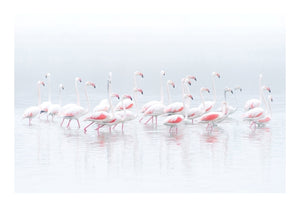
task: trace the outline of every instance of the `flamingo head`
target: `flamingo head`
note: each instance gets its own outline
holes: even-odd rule
[[[165,76],[166,75],[165,71],[162,70],[161,73],[162,76]]]
[[[64,90],[64,86],[61,84],[60,83],[59,88],[62,90]]]
[[[266,86],[263,86],[262,89],[265,90],[267,90],[270,94],[271,92],[271,91],[270,87]]]
[[[129,95],[123,95],[122,99],[127,99],[125,98],[132,100],[132,97]]]
[[[189,98],[193,100],[193,96],[189,94],[185,94],[184,97],[185,98]]]
[[[134,91],[135,92],[140,92],[143,96],[143,90],[139,88],[135,88]]]
[[[82,81],[80,77],[76,77],[75,80],[76,81],[80,82],[81,84]]]
[[[209,93],[210,93],[210,90],[208,88],[202,87],[200,90],[201,92],[206,91]]]
[[[144,77],[144,76],[142,72],[137,71],[133,73],[136,75],[138,75],[142,77],[143,79]]]
[[[113,93],[112,92],[111,97],[117,97],[115,98],[120,99],[119,95],[117,93]]]
[[[242,89],[240,86],[238,86],[233,89],[235,90],[239,90],[241,93]]]
[[[216,72],[211,73],[213,74],[211,75],[216,76],[219,78],[220,78],[220,74]]]
[[[45,83],[43,81],[40,81],[36,82],[40,85],[46,86],[45,85]]]
[[[197,81],[196,77],[191,75],[187,75],[189,76],[186,76],[186,78],[195,80],[196,81]]]
[[[87,81],[86,84],[86,86],[91,86],[95,88],[96,88],[96,86],[93,82]]]
[[[49,76],[52,74],[48,73],[45,75],[45,78],[51,77]]]
[[[191,81],[187,78],[182,78],[182,83],[186,83],[191,86]]]
[[[232,89],[227,87],[227,88],[224,89],[224,92],[231,92],[233,95],[233,90]]]
[[[172,80],[168,80],[167,83],[168,85],[172,85],[173,88],[175,88],[175,84]]]

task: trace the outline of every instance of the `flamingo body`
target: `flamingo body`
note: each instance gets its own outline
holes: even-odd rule
[[[205,102],[205,106],[204,108],[203,104],[200,104],[199,108],[201,109],[199,110],[205,110],[205,112],[206,112],[210,111],[215,104],[217,102],[211,101],[205,101],[204,104]]]
[[[184,104],[181,102],[176,102],[174,103],[173,103],[165,107],[164,112],[167,113],[173,113],[171,114],[182,112],[184,108]]]
[[[51,102],[47,101],[45,102],[44,102],[40,105],[41,111],[40,109],[41,114],[43,112],[48,113],[49,107],[51,106]]]
[[[253,120],[263,117],[264,111],[265,110],[260,107],[255,107],[257,108],[254,108],[248,111],[243,115],[243,119],[248,120]]]
[[[245,103],[244,109],[247,110],[245,111],[252,109],[253,109],[260,106],[261,105],[261,101],[258,99],[251,99],[249,100]]]
[[[125,109],[129,109],[133,107],[134,106],[134,102],[132,100],[128,99],[124,99],[123,102],[123,104],[122,106],[122,102],[120,102],[116,105],[115,110],[118,111],[123,110],[123,106],[124,105]]]
[[[94,107],[93,112],[105,111],[109,111],[110,107],[108,99],[103,99],[98,105]]]
[[[31,119],[37,116],[40,112],[40,107],[36,106],[32,106],[28,108],[24,111],[23,116],[23,118],[28,118],[30,122],[31,120]]]
[[[184,118],[183,115],[170,115],[172,116],[168,116],[164,121],[164,124],[169,126],[173,126],[177,125],[181,122],[182,122]]]

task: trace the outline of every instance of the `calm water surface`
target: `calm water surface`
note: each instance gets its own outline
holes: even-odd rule
[[[15,188],[17,192],[285,192],[285,96],[273,95],[274,101],[272,105],[273,113],[272,122],[267,126],[251,131],[248,124],[239,120],[242,113],[241,108],[229,119],[221,123],[210,134],[205,130],[206,125],[199,125],[183,124],[178,127],[178,134],[170,134],[168,127],[162,124],[163,117],[159,119],[158,127],[142,124],[135,120],[126,124],[123,134],[119,125],[110,134],[108,128],[100,128],[101,133],[99,137],[94,127],[90,127],[85,135],[82,129],[77,129],[77,123],[73,122],[70,129],[59,127],[60,119],[56,119],[52,122],[37,118],[32,121],[33,125],[28,127],[28,121],[22,120],[21,116],[26,107],[35,104],[36,99],[29,99],[25,96],[16,96],[15,113]],[[97,95],[91,95],[93,107],[102,99]],[[68,96],[64,98],[64,103],[75,101],[74,96]],[[253,96],[247,96],[241,95],[240,104]],[[141,97],[141,104],[155,98]],[[88,123],[82,122],[82,128]],[[198,102],[193,102],[193,107]]]

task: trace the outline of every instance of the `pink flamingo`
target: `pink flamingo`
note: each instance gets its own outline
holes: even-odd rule
[[[262,79],[263,77],[261,73],[259,76],[259,94],[260,98],[258,99],[254,98],[247,101],[246,102],[244,108],[247,111],[254,108],[259,107],[261,104],[264,89],[260,89],[262,88]],[[269,87],[265,87],[268,88],[270,89],[266,89],[268,91],[271,93],[271,92],[270,88]]]
[[[94,107],[93,112],[97,112],[104,111],[108,112],[110,110],[110,106],[109,99],[111,95],[111,88],[112,74],[110,71],[109,74],[107,82],[108,82],[107,85],[107,91],[108,99],[105,99],[101,100],[101,101],[98,105]]]
[[[259,107],[255,107],[255,108],[248,110],[243,116],[243,120],[245,120],[251,122],[250,126],[251,128],[253,124],[257,125],[256,124],[259,120],[263,119],[267,116],[268,116],[266,112],[263,108]],[[262,99],[265,104],[265,105],[268,110],[268,106],[264,96],[264,94],[262,94]],[[262,88],[261,86],[261,90],[268,90],[269,88],[270,87],[263,86]],[[270,120],[271,120],[271,118],[268,120],[264,120],[267,122]],[[270,111],[269,112],[270,114]]]
[[[84,121],[90,121],[91,123],[87,125],[84,129],[84,132],[86,132],[88,127],[95,123],[99,124],[97,130],[99,135],[99,128],[104,126],[104,123],[112,123],[116,121],[117,120],[117,116],[116,118],[115,115],[112,103],[112,97],[115,97],[119,99],[119,95],[115,93],[112,93],[109,97],[109,102],[110,112],[104,111],[100,111],[94,112],[85,119]]]
[[[39,81],[37,82],[38,92],[38,106],[32,106],[26,109],[23,114],[23,119],[26,118],[28,118],[29,122],[29,125],[31,125],[31,120],[39,114],[41,110],[40,107],[41,102],[40,85],[46,86],[45,85],[43,81]]]
[[[163,103],[164,98],[163,93],[163,78],[166,74],[165,71],[162,71],[161,70],[160,75],[161,73],[160,84],[161,100],[159,101],[155,101],[157,100],[150,101],[142,106],[141,111],[141,113],[144,113],[148,108],[157,103],[161,104],[160,103],[164,104]],[[143,117],[140,120],[140,122],[143,118]]]
[[[208,112],[202,108],[205,108],[205,100],[204,100],[202,92],[207,91],[209,94],[210,92],[211,91],[207,88],[202,87],[200,90],[200,97],[203,105],[201,108],[200,106],[193,108],[189,109],[188,112],[187,117],[192,120],[192,125],[194,120],[194,119],[199,117],[205,113],[206,112]]]
[[[47,114],[47,121],[48,119],[48,110],[51,104],[51,80],[50,78],[51,74],[49,73],[48,72],[45,76],[45,78],[49,81],[48,86],[48,101],[43,102],[40,106],[41,108],[41,109],[40,113]]]
[[[116,105],[115,109],[116,111],[120,111],[123,110],[123,104],[125,107],[125,109],[130,109],[134,107],[134,102],[130,100],[127,97],[123,102],[121,101]],[[138,71],[136,71],[135,73],[134,71],[133,78],[134,83],[133,90],[133,95],[135,95],[135,91],[137,91],[137,84],[136,77],[139,76],[143,78],[144,77],[143,73],[142,73]]]
[[[171,132],[172,128],[176,127],[176,134],[177,132],[177,125],[181,123],[187,116],[187,110],[188,109],[183,109],[185,110],[185,114],[184,116],[180,114],[174,114],[167,117],[165,119],[163,123],[164,124],[168,126],[170,126],[169,132]],[[184,108],[185,108],[186,104],[186,99],[189,98],[193,100],[193,97],[189,94],[184,94],[183,97],[182,101],[183,105]]]
[[[210,126],[210,131],[211,131],[216,122],[225,116],[227,112],[227,103],[224,101],[223,103],[222,112],[215,111],[211,111],[204,114],[200,117],[200,123],[208,123],[207,128],[207,130]]]
[[[85,84],[86,86],[84,87],[86,98],[88,103],[88,107],[89,108],[85,109],[81,106],[80,105],[80,101],[78,105],[75,105],[70,107],[63,111],[62,116],[63,116],[63,120],[61,124],[62,126],[64,119],[69,119],[69,121],[67,125],[67,128],[69,128],[70,122],[74,119],[76,120],[78,124],[78,128],[80,128],[79,118],[84,115],[87,114],[90,108],[90,104],[89,99],[87,93],[86,87],[88,86],[92,86],[92,87],[96,88],[95,84],[89,81]]]
[[[184,112],[184,108],[186,107],[183,102],[175,102],[173,103],[172,103],[165,107],[164,112],[164,113],[171,114],[178,114]],[[190,81],[186,78],[182,78],[181,82],[182,88],[182,96],[184,97],[186,94],[185,90],[186,84],[187,83],[191,84],[190,83]]]
[[[48,113],[51,117],[52,115],[52,122],[54,117],[54,116],[58,115],[61,109],[61,93],[64,89],[64,87],[61,83],[59,86],[59,104],[52,104],[49,106]]]
[[[215,106],[216,102],[216,94],[215,81],[215,77],[216,77],[220,78],[220,74],[215,72],[213,72],[211,76],[212,83],[213,93],[213,97],[214,97],[213,101],[205,101],[205,105],[205,107],[203,107],[204,104],[202,104],[201,103],[200,108],[204,110],[205,108],[206,112],[209,111]]]
[[[141,117],[140,121],[146,116],[150,116],[150,118],[144,123],[147,124],[151,119],[153,125],[153,119],[155,116],[156,127],[157,125],[157,117],[163,114],[164,114],[164,110],[166,106],[163,103],[163,101],[161,102],[155,103],[146,110],[143,114],[142,119]],[[175,87],[175,85],[173,81],[169,80],[168,79],[166,87],[167,85],[168,99],[170,103],[171,99],[169,91],[169,85],[172,85],[174,89]],[[161,99],[163,100],[163,98]]]
[[[265,114],[261,119],[255,120],[253,121],[259,126],[265,125],[267,123],[271,121],[272,117],[271,105],[270,102],[273,102],[273,99],[271,95],[268,95],[267,108],[267,110]],[[266,99],[263,100],[266,101]]]

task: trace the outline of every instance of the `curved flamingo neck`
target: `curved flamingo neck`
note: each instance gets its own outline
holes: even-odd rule
[[[269,114],[271,114],[271,109],[269,100],[267,101],[269,102],[267,102],[265,94],[262,92],[262,99],[265,105],[266,109]],[[263,88],[260,89],[263,90]]]
[[[163,104],[164,103],[164,99],[163,86],[163,74],[161,74],[161,90],[160,88],[161,94],[161,103]]]
[[[88,105],[88,112],[90,109],[90,102],[87,92],[87,87],[85,84],[84,89],[84,90],[86,98]]]
[[[216,95],[215,82],[214,75],[211,76],[212,84],[213,92],[214,98],[214,102],[216,102]]]
[[[259,89],[260,101],[262,101],[263,97],[262,83],[262,77],[260,74],[259,79]]]
[[[40,88],[40,84],[36,85],[38,86],[38,106],[40,106],[41,102],[41,97]]]
[[[47,78],[49,82],[48,87],[48,101],[51,102],[51,76],[48,76]]]
[[[60,87],[59,90],[59,105],[63,104],[62,103],[61,94],[62,91]]]
[[[77,105],[80,106],[80,98],[79,94],[77,81],[75,79],[75,87],[77,99]]]
[[[166,87],[167,89],[168,100],[168,104],[171,104],[172,100],[171,99],[170,92],[169,85],[168,82]]]
[[[202,93],[203,91],[204,90],[200,90],[200,96],[202,103],[204,110],[205,108],[205,101]]]

